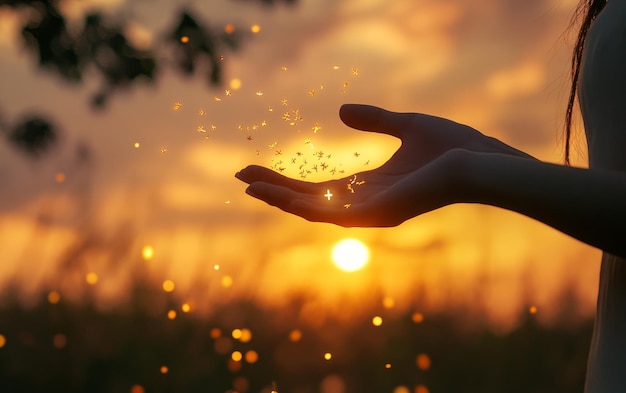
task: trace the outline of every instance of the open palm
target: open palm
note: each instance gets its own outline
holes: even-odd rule
[[[400,147],[387,162],[373,170],[358,173],[339,179],[315,183],[288,178],[270,169],[255,165],[248,166],[236,174],[237,178],[249,184],[247,193],[285,211],[302,217],[310,221],[327,222],[349,227],[356,226],[393,226],[422,213],[456,202],[457,189],[463,168],[465,152],[473,152],[507,154],[532,159],[532,157],[494,138],[488,137],[470,127],[445,119],[424,114],[391,112],[374,106],[348,104],[341,107],[340,116],[346,125],[359,130],[383,133],[398,137],[402,142]]]

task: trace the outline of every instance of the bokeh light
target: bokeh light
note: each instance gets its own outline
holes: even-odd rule
[[[67,344],[67,337],[63,334],[58,333],[60,334],[55,334],[53,337],[53,346],[58,349],[60,349],[64,348]]]
[[[243,356],[241,352],[239,351],[233,351],[231,355],[231,359],[236,362],[240,362],[242,360]]]
[[[52,304],[57,304],[60,302],[61,298],[61,296],[59,292],[57,291],[50,291],[48,294],[47,298],[49,303]]]
[[[175,285],[173,281],[168,279],[169,280],[165,280],[162,284],[162,287],[165,292],[170,292],[174,291]]]
[[[151,260],[154,256],[154,249],[152,246],[148,245],[147,245],[142,248],[142,255],[143,259],[147,261]]]
[[[91,285],[95,285],[98,281],[99,279],[97,274],[93,272],[90,272],[86,274],[85,279],[87,283]]]
[[[430,358],[427,354],[423,353],[417,356],[416,361],[417,367],[421,370],[425,370],[423,371],[430,369],[431,365],[431,360]]]

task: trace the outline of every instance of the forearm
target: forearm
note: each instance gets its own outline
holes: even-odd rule
[[[626,174],[621,172],[610,172],[569,167],[499,154],[468,152],[459,196],[460,202],[482,203],[508,209],[538,220],[588,244],[617,255],[626,257]]]

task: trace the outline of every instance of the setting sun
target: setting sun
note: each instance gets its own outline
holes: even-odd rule
[[[367,264],[369,257],[369,250],[367,246],[359,240],[352,238],[348,238],[340,241],[333,247],[332,256],[333,261],[338,268],[344,271],[349,272],[355,271],[361,269]]]

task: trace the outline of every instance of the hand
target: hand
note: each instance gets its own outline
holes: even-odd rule
[[[315,183],[291,179],[267,168],[251,165],[238,172],[235,176],[248,184],[247,193],[285,211],[302,217],[310,221],[334,223],[345,227],[360,226],[393,226],[422,213],[456,202],[462,180],[462,171],[469,152],[496,153],[532,159],[529,155],[511,147],[494,138],[488,137],[470,127],[441,118],[417,113],[395,113],[374,106],[348,104],[341,107],[340,116],[345,124],[356,129],[388,134],[401,139],[401,146],[386,163],[374,170],[358,173],[341,179]]]

